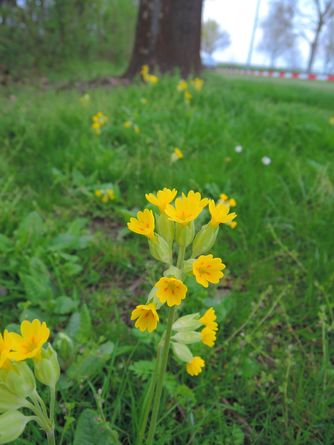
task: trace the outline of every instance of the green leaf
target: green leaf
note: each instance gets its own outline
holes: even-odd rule
[[[84,343],[91,338],[92,328],[90,313],[86,304],[84,304],[81,308],[79,312],[73,313],[70,319],[67,327],[66,332],[70,337],[81,343]]]
[[[31,257],[29,265],[29,273],[25,274],[21,274],[20,277],[24,287],[27,299],[32,303],[41,307],[45,307],[50,301],[53,297],[53,291],[50,279],[48,270],[42,260],[36,257]]]
[[[101,419],[96,411],[89,409],[85,409],[81,414],[78,421],[77,428],[75,434],[73,445],[121,445],[121,444],[118,438],[118,434],[114,431],[112,429],[109,424]]]
[[[26,216],[21,222],[16,232],[15,236],[17,240],[18,245],[23,246],[30,244],[39,244],[43,239],[44,227],[44,223],[42,219],[39,214],[35,210]]]
[[[151,375],[153,371],[154,367],[154,362],[152,361],[141,360],[132,364],[129,368],[135,375],[143,380],[147,380]]]
[[[77,308],[78,304],[78,302],[66,296],[59,296],[55,301],[55,305],[53,311],[54,313],[62,315],[71,313],[72,312]]]

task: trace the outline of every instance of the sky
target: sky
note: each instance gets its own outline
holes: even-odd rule
[[[208,19],[213,19],[218,22],[222,29],[227,31],[230,35],[231,41],[231,45],[222,51],[216,51],[213,57],[219,61],[245,64],[247,60],[254,20],[255,19],[257,0],[205,0],[203,15],[204,21]],[[261,27],[261,22],[266,16],[269,9],[269,0],[260,0],[259,18],[257,30],[255,36],[254,48],[251,61],[253,65],[268,65],[268,58],[264,53],[257,51],[257,47],[261,39],[262,34]],[[303,65],[305,65],[308,52],[308,47],[300,41],[300,47]],[[283,60],[279,65],[284,67]]]

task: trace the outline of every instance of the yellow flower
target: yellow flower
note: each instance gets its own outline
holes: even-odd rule
[[[20,361],[24,360],[28,358],[39,358],[41,351],[42,347],[47,341],[50,335],[50,331],[45,322],[42,323],[36,319],[31,322],[25,320],[22,322],[20,327],[21,335],[15,334],[17,333],[12,333],[13,348],[14,352],[11,353],[11,358],[16,361]]]
[[[12,349],[13,344],[12,339],[12,334],[5,330],[2,336],[1,332],[0,335],[0,369],[2,368],[6,368],[10,365],[9,359],[11,354],[10,353]]]
[[[195,90],[200,91],[202,90],[204,84],[204,80],[199,78],[196,78],[192,80],[191,83],[194,86]]]
[[[199,192],[189,191],[187,197],[183,192],[181,197],[177,198],[175,201],[175,207],[170,204],[166,206],[165,212],[169,218],[171,220],[183,225],[185,225],[196,219],[202,211],[204,207],[208,204],[208,198],[201,198],[201,194]]]
[[[220,203],[216,205],[214,201],[212,199],[209,203],[209,209],[211,216],[210,225],[214,227],[216,227],[220,224],[227,224],[231,222],[238,215],[235,213],[229,213],[230,206],[226,205],[227,204]]]
[[[123,127],[127,129],[130,128],[131,128],[132,124],[131,121],[128,120],[124,122]]]
[[[144,80],[148,83],[150,83],[152,85],[156,85],[158,83],[159,79],[156,75],[152,75],[148,74],[149,75],[146,75]]]
[[[149,70],[149,66],[146,64],[142,66],[140,72],[140,73],[144,78],[147,74],[148,76]]]
[[[188,86],[187,81],[182,79],[183,80],[180,80],[177,86],[177,90],[181,92],[187,90],[188,88]]]
[[[232,198],[228,200],[228,203],[230,207],[235,207],[237,204],[236,200],[233,198]]]
[[[101,132],[101,126],[98,122],[94,122],[91,127],[98,136]]]
[[[146,194],[145,196],[147,200],[148,201],[152,204],[158,207],[161,213],[164,213],[166,206],[171,203],[174,199],[177,193],[177,189],[169,190],[171,189],[165,187],[163,190],[158,191],[156,196],[152,193]]]
[[[197,356],[195,356],[191,361],[187,363],[186,368],[188,374],[192,376],[196,376],[200,374],[202,372],[202,368],[205,366],[205,362],[201,357]]]
[[[220,258],[213,258],[212,254],[207,255],[202,255],[195,260],[193,264],[193,273],[198,283],[207,288],[209,283],[217,284],[224,275],[221,271],[225,268],[225,266]]]
[[[180,280],[173,278],[162,277],[155,285],[157,289],[156,295],[161,303],[166,303],[170,307],[177,305],[180,305],[182,300],[186,297],[187,290],[187,286]]]
[[[174,162],[184,157],[184,155],[182,151],[177,147],[175,147],[173,152],[171,156],[171,162]]]
[[[334,125],[334,116],[333,116],[329,118],[329,123],[332,125]]]
[[[192,95],[188,90],[184,92],[184,99],[186,103],[190,103],[190,102],[192,99]]]
[[[238,223],[235,221],[230,222],[229,224],[227,224],[231,229],[235,229],[237,227]]]
[[[141,131],[139,127],[135,125],[133,129],[136,134],[140,134]]]
[[[225,202],[227,202],[229,198],[228,195],[227,195],[224,193],[222,193],[219,198],[221,200]]]
[[[154,234],[155,222],[153,213],[150,209],[146,209],[143,211],[139,211],[137,214],[137,218],[131,217],[129,222],[127,223],[128,229],[136,233],[143,235],[150,239],[154,239]]]
[[[209,327],[205,327],[201,332],[200,334],[202,343],[210,347],[213,347],[215,343],[216,339],[216,334],[215,330],[210,329]]]
[[[159,316],[156,310],[156,307],[154,303],[149,303],[151,304],[139,305],[132,311],[131,320],[137,320],[135,323],[135,327],[139,329],[139,330],[143,332],[146,330],[151,333],[157,326],[159,320]]]
[[[103,192],[101,191],[103,190],[97,189],[99,190],[95,190],[95,196],[97,197],[101,197]]]
[[[96,115],[92,116],[92,120],[94,124],[98,123],[101,126],[105,125],[108,122],[109,118],[102,112],[98,112]]]
[[[205,313],[199,320],[202,324],[212,330],[217,331],[218,329],[218,324],[216,321],[217,318],[215,312],[214,308],[210,307]]]

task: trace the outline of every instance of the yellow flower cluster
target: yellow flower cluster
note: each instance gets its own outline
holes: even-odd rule
[[[150,74],[148,65],[143,65],[141,68],[141,69],[140,73],[144,82],[152,85],[156,85],[157,84],[159,80],[158,76]]]
[[[101,129],[104,125],[105,126],[109,119],[103,112],[99,112],[93,116],[92,117],[92,123],[91,127],[96,134],[98,135],[101,133]]]
[[[139,127],[131,122],[131,121],[128,120],[124,122],[123,127],[127,129],[132,129],[136,134],[140,134],[141,131]]]
[[[187,295],[188,288],[184,281],[187,275],[192,275],[199,284],[207,288],[210,283],[218,284],[222,277],[225,266],[220,258],[214,258],[212,254],[206,254],[215,243],[220,224],[228,224],[236,217],[236,213],[229,213],[229,206],[222,203],[216,205],[214,201],[207,198],[203,198],[199,192],[191,191],[178,197],[176,189],[165,188],[155,193],[150,193],[145,195],[148,202],[157,208],[157,213],[148,208],[138,212],[136,217],[132,217],[128,223],[129,230],[147,237],[151,254],[157,260],[167,264],[168,268],[163,275],[155,284],[149,294],[146,304],[138,305],[132,312],[131,319],[135,321],[135,326],[142,331],[152,332],[157,326],[160,319],[158,312],[163,305],[174,309],[184,301]],[[172,346],[176,356],[187,363],[186,369],[190,375],[198,375],[205,363],[202,358],[193,356],[187,344],[201,342],[206,345],[212,347],[216,340],[216,334],[218,327],[214,310],[210,308],[200,319],[198,313],[182,317],[173,324],[173,331],[177,332],[172,338]],[[210,221],[196,232],[195,221],[207,206],[211,217]],[[177,245],[179,254],[177,264],[173,266],[174,246]],[[184,255],[191,244],[192,253],[189,259],[185,260]],[[195,330],[201,326],[205,326],[200,333]]]
[[[192,79],[189,83],[186,80],[182,79],[178,82],[177,87],[177,91],[183,93],[184,100],[187,105],[191,102],[193,96],[190,90],[192,86],[197,92],[201,91],[204,85],[204,80],[203,80],[199,78],[194,78],[196,79]]]
[[[21,323],[20,334],[6,330],[0,336],[0,443],[8,443],[18,438],[24,430],[27,423],[31,420],[36,420],[48,435],[53,435],[54,426],[52,413],[48,418],[44,403],[37,392],[36,379],[45,385],[49,386],[51,393],[55,393],[55,387],[60,375],[60,370],[56,353],[49,344],[47,349],[42,348],[49,339],[50,331],[45,322],[42,323],[38,320],[29,321],[25,320]],[[21,413],[20,408],[30,409],[37,417],[29,417]],[[34,373],[30,368],[29,363],[31,359],[34,367]],[[51,411],[54,412],[54,404]]]
[[[112,188],[108,188],[106,189],[99,189],[95,190],[95,196],[100,199],[102,203],[106,203],[109,201],[115,200],[116,197],[115,194],[114,190]]]

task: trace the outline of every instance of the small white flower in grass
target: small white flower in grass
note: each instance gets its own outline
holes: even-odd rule
[[[271,164],[271,158],[267,156],[263,156],[265,157],[262,157],[261,162],[262,160],[263,165],[267,166]]]
[[[243,147],[241,145],[237,145],[235,148],[235,152],[237,153],[241,153],[243,151]]]

